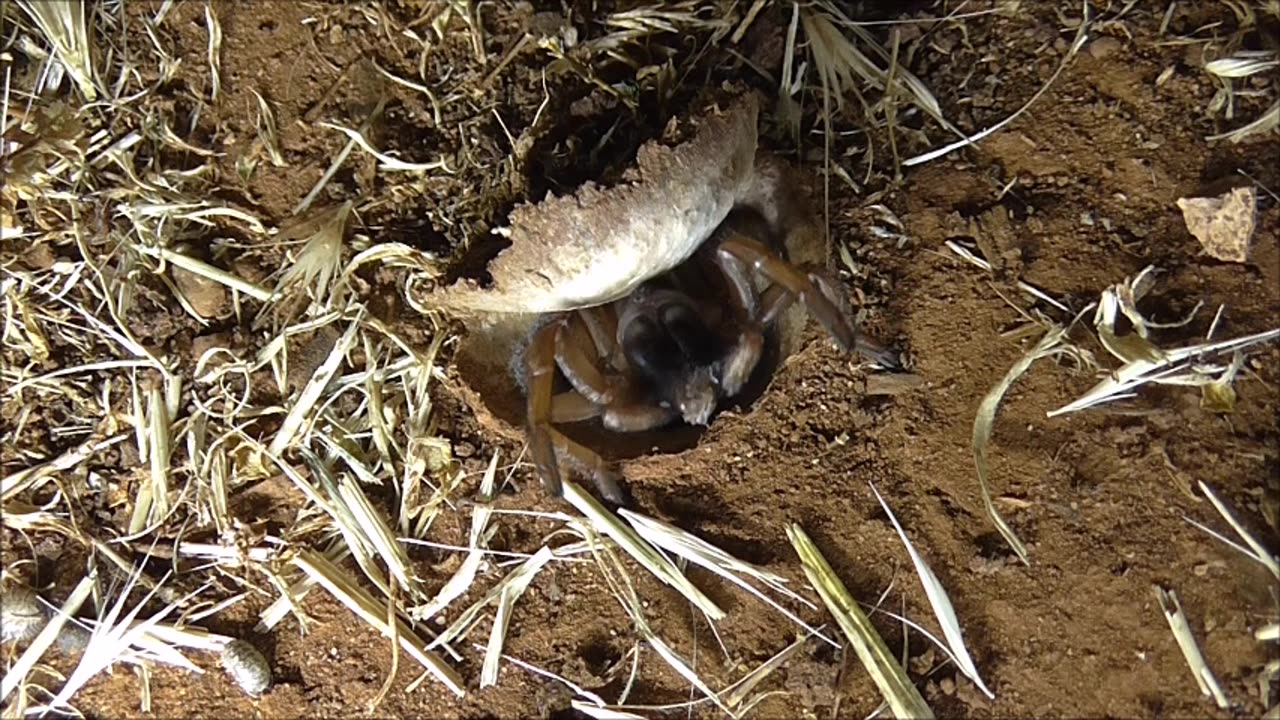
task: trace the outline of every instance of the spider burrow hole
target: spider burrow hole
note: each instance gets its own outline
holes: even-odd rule
[[[770,388],[775,373],[787,357],[799,349],[809,316],[802,306],[793,303],[762,329],[764,342],[760,356],[740,390],[719,399],[707,424],[691,424],[678,417],[651,429],[624,431],[608,429],[601,417],[555,423],[558,430],[611,463],[653,455],[674,454],[695,448],[717,418],[725,412],[748,413]],[[521,372],[532,334],[541,325],[560,318],[543,314],[497,317],[482,325],[473,327],[460,344],[455,360],[464,397],[483,426],[511,439],[525,439],[528,383]],[[716,313],[734,305],[733,289],[705,268],[705,253],[700,252],[673,270],[658,277],[618,303],[623,313],[638,293],[652,292],[654,284],[664,292],[673,287],[695,297],[705,309],[701,313],[709,326],[718,330],[715,341],[722,346],[734,339],[733,331],[724,329]],[[720,227],[730,226],[761,242],[787,262],[809,265],[820,264],[824,251],[820,236],[810,232],[787,232],[785,239],[770,231],[758,214],[748,208],[736,208]],[[573,387],[560,369],[556,369],[554,394],[567,394]],[[756,294],[762,294],[769,283],[756,275],[752,280]],[[662,402],[645,390],[640,402]]]

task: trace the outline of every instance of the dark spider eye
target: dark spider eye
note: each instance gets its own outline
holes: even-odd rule
[[[635,371],[655,384],[662,384],[667,378],[680,372],[685,363],[680,345],[654,321],[647,317],[639,317],[634,319],[623,328],[622,339],[622,348],[627,361]]]
[[[691,307],[679,304],[669,304],[661,310],[660,319],[667,332],[678,345],[685,358],[693,365],[708,365],[716,361],[719,355],[716,338],[713,333]]]

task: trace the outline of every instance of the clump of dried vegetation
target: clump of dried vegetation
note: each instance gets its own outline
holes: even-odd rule
[[[73,711],[76,692],[98,672],[122,662],[137,672],[141,710],[149,710],[151,669],[160,663],[199,674],[220,663],[247,694],[270,687],[269,667],[249,637],[233,638],[203,629],[231,607],[250,600],[262,605],[255,632],[311,624],[302,603],[310,592],[328,593],[389,642],[395,660],[378,700],[389,692],[400,665],[452,692],[496,684],[503,663],[562,681],[576,694],[575,709],[601,719],[711,705],[740,718],[771,694],[760,684],[807,643],[843,644],[800,617],[822,599],[897,716],[932,713],[878,633],[801,527],[786,528],[811,588],[792,590],[787,578],[734,557],[689,533],[638,512],[613,513],[571,482],[562,512],[506,511],[490,500],[528,468],[493,455],[483,473],[466,472],[434,411],[432,394],[444,379],[451,325],[430,308],[422,308],[430,330],[412,335],[370,312],[366,268],[392,271],[405,286],[433,281],[445,263],[414,248],[360,236],[357,216],[445,187],[435,221],[461,251],[490,227],[495,208],[518,198],[530,148],[551,121],[539,111],[502,161],[486,167],[443,152],[435,160],[411,161],[376,146],[369,131],[387,107],[385,90],[358,123],[314,119],[310,131],[340,133],[347,142],[290,217],[266,217],[222,198],[216,147],[203,147],[191,132],[202,110],[221,102],[222,33],[216,4],[203,7],[206,82],[174,86],[189,70],[167,24],[174,2],[135,13],[124,4],[24,0],[2,5],[5,23],[0,210],[2,307],[4,596],[4,639],[26,645],[3,675],[4,716]],[[496,83],[515,57],[539,52],[548,80],[591,85],[627,109],[685,94],[694,62],[713,47],[777,87],[777,114],[797,144],[821,132],[827,156],[825,176],[855,188],[978,140],[999,126],[969,136],[950,122],[926,85],[905,67],[921,43],[852,19],[835,2],[631,3],[581,29],[572,22],[532,18],[520,39],[498,55],[486,52],[483,3],[449,0],[406,22],[375,2],[316,12],[316,29],[347,11],[416,49],[418,78],[366,63],[371,78],[427,97],[435,129],[467,148],[468,124],[445,121]],[[621,695],[609,700],[504,652],[505,633],[521,596],[545,567],[590,561],[635,625],[630,676]],[[654,632],[638,587],[655,579],[677,590],[713,626],[726,612],[682,572],[689,562],[722,576],[796,624],[798,640],[723,688],[711,687],[684,653]],[[1097,328],[1105,346],[1126,364],[1085,400],[1097,403],[1149,380],[1229,387],[1244,349],[1271,336],[1172,350],[1106,342],[1116,306],[1142,327],[1125,298],[1139,294],[1140,279],[1104,292]],[[987,694],[946,593],[894,519],[943,631],[942,641],[910,621]],[[974,433],[979,469],[999,396],[1033,359],[1056,354],[1096,368],[1092,354],[1066,342],[1066,327],[1033,310],[1028,319],[1045,337],[988,401]],[[699,691],[689,702],[659,707],[627,704],[646,648]],[[152,343],[146,319],[177,303],[191,328],[235,327],[188,355]],[[781,76],[773,77],[736,49],[755,24],[774,11],[789,21]],[[258,149],[235,167],[246,178],[261,164],[288,166],[273,105],[257,91]],[[325,205],[325,189],[357,152],[376,159],[379,192]],[[831,136],[852,126],[876,135],[892,163],[868,153],[860,180],[830,158]],[[232,511],[236,496],[268,484],[304,500],[271,526]],[[64,544],[84,562],[82,577],[32,590],[45,547]],[[489,546],[499,524],[548,521],[559,528],[524,553],[499,552]],[[1235,53],[1206,68],[1225,80],[1222,108],[1231,117],[1232,79],[1273,68],[1274,58]],[[474,52],[475,67],[441,73],[432,49],[461,36]],[[457,553],[462,560],[446,579],[413,558],[419,546]],[[1277,107],[1226,136],[1233,140],[1276,127]],[[42,659],[52,646],[76,659],[66,678]],[[457,661],[475,652],[484,659],[478,679],[463,676]],[[441,525],[466,524],[466,545],[449,545]],[[276,265],[256,276],[236,260],[248,254]],[[961,23],[973,13],[958,12],[916,23]],[[194,111],[180,116],[167,99],[176,91]],[[489,617],[487,643],[464,642]],[[1064,68],[1087,33],[1083,15]],[[1209,353],[1235,353],[1228,365],[1205,363]],[[1016,13],[1013,1],[975,12]],[[1011,543],[1021,543],[991,509]],[[947,135],[960,140],[927,152]],[[428,623],[448,611],[448,626]]]

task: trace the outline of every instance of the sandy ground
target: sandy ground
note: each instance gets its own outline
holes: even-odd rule
[[[1166,348],[1201,340],[1221,303],[1220,338],[1269,330],[1280,316],[1280,215],[1275,197],[1261,191],[1254,248],[1247,264],[1214,261],[1188,233],[1174,201],[1248,183],[1280,191],[1280,143],[1274,133],[1239,144],[1204,140],[1265,110],[1267,97],[1238,97],[1236,122],[1205,113],[1216,87],[1202,68],[1204,44],[1171,42],[1215,21],[1223,25],[1195,36],[1227,38],[1238,22],[1223,3],[1181,2],[1160,35],[1164,4],[1102,11],[1088,43],[1028,113],[977,146],[892,175],[892,153],[883,130],[872,132],[875,172],[867,179],[867,133],[843,132],[831,150],[851,182],[832,176],[829,210],[834,241],[848,246],[856,272],[832,256],[871,334],[905,350],[921,383],[891,395],[867,394],[868,374],[809,330],[810,342],[782,366],[754,407],[719,416],[693,449],[621,462],[636,507],[784,575],[803,580],[783,528],[795,521],[806,527],[857,598],[870,602],[891,586],[886,606],[934,627],[926,597],[869,484],[877,486],[950,593],[977,664],[997,698],[989,701],[915,631],[907,639],[908,667],[937,714],[950,717],[1258,717],[1257,673],[1276,650],[1253,640],[1252,630],[1276,616],[1276,589],[1264,570],[1187,523],[1186,517],[1226,530],[1207,502],[1185,490],[1201,480],[1215,487],[1253,531],[1273,542],[1279,458],[1280,351],[1273,343],[1248,359],[1232,415],[1206,411],[1195,388],[1150,387],[1109,408],[1047,419],[1045,413],[1085,393],[1097,377],[1054,361],[1039,362],[1008,394],[995,427],[991,478],[998,506],[1029,547],[1031,565],[1020,564],[983,513],[970,444],[977,404],[1034,341],[1002,337],[1022,319],[1003,297],[1030,308],[1013,283],[1023,279],[1078,311],[1106,287],[1155,264],[1163,273],[1143,309],[1159,322],[1178,320],[1202,300],[1206,307],[1185,327],[1156,331]],[[465,268],[515,202],[566,189],[621,164],[702,86],[729,81],[775,92],[761,74],[779,72],[789,11],[766,10],[743,41],[699,52],[665,37],[683,82],[668,100],[643,95],[637,112],[573,74],[542,75],[551,58],[531,46],[496,66],[530,20],[529,8],[500,3],[481,12],[486,66],[478,67],[469,33],[453,32],[426,61],[427,76],[471,89],[435,110],[423,93],[383,83],[387,106],[371,137],[416,163],[446,158],[461,170],[395,186],[364,157],[349,164],[324,191],[324,201],[374,197],[355,225],[372,242],[402,241]],[[358,125],[371,103],[362,57],[405,77],[416,77],[417,55],[357,9],[278,2],[221,4],[223,99],[200,114],[191,142],[218,147],[223,197],[278,225],[322,174],[346,138],[316,125],[322,119]],[[210,629],[251,640],[270,660],[276,684],[262,699],[248,699],[219,671],[197,676],[161,669],[152,674],[152,715],[297,717],[366,715],[392,665],[389,645],[328,595],[314,591],[303,606],[314,620],[305,636],[291,619],[266,636],[250,630],[269,598],[255,595],[208,621]],[[973,133],[1012,114],[1051,78],[1075,34],[1048,3],[1023,3],[1023,11],[901,27],[908,63],[956,126]],[[552,564],[520,599],[507,637],[507,652],[613,700],[628,681],[635,630],[590,564]],[[794,625],[718,579],[695,570],[693,580],[730,612],[715,636],[678,595],[647,577],[637,581],[656,632],[689,658],[712,687],[721,687],[794,641]],[[454,718],[574,716],[566,687],[506,663],[495,688],[477,689],[481,653],[470,650],[458,666],[471,691],[459,700],[431,681],[406,692],[417,671],[402,656],[392,688],[372,715]],[[756,708],[754,717],[863,718],[879,704],[877,690],[854,659],[813,641],[761,686],[778,692]],[[484,431],[448,382],[433,388],[437,428],[466,468],[480,471],[495,452],[513,459],[521,447]],[[202,329],[172,307],[153,301],[139,305],[129,322],[155,347],[195,357],[208,339],[249,337],[233,320]],[[1233,708],[1222,712],[1200,694],[1157,604],[1154,585],[1175,589]],[[180,2],[165,21],[164,37],[187,66],[182,82],[198,88],[208,81],[203,5]],[[287,168],[262,163],[248,180],[237,179],[236,164],[254,145],[253,89],[275,106]],[[90,718],[138,714],[138,679],[119,669],[92,681],[76,699]],[[405,308],[392,273],[365,273],[373,311],[409,338],[427,341],[432,326]],[[658,706],[690,699],[689,684],[646,650],[627,702]],[[800,152],[768,116],[762,142],[803,168],[820,198],[821,134],[807,134]],[[234,498],[233,512],[246,521],[274,518],[305,499],[269,486]],[[555,523],[504,517],[491,547],[515,552],[533,551]],[[500,508],[560,509],[543,498],[530,468],[521,466]],[[411,559],[430,586],[443,585],[459,558],[416,548]],[[885,204],[902,221],[904,241],[877,236],[871,202]],[[931,125],[927,143],[912,129],[899,134],[903,158],[952,139]],[[991,274],[963,262],[945,247],[947,240],[967,244],[995,263]],[[431,529],[438,542],[465,542],[468,520],[458,514]],[[266,273],[280,257],[247,251],[235,259],[237,271]],[[529,130],[545,98],[544,118],[525,154],[512,155],[510,140]],[[904,647],[902,626],[881,616],[877,622],[891,648]],[[1277,22],[1273,17],[1247,43],[1275,50]],[[402,25],[421,14],[421,2],[385,8]],[[43,569],[51,581],[81,560],[72,553]],[[461,602],[471,602],[503,571],[492,567]],[[1116,365],[1083,329],[1074,334],[1110,368]],[[602,33],[571,6],[583,37]],[[796,608],[808,622],[830,622],[824,611]],[[174,113],[192,112],[175,85]],[[1277,95],[1274,75],[1254,86]],[[1059,321],[1070,318],[1041,302],[1037,307]],[[843,125],[860,128],[856,104]],[[11,534],[5,552],[25,552]]]

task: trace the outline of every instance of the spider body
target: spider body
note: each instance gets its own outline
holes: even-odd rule
[[[610,467],[598,454],[560,433],[556,424],[595,419],[614,432],[638,432],[678,422],[705,426],[720,406],[739,395],[761,360],[767,332],[775,328],[791,342],[801,319],[786,309],[798,301],[844,350],[857,350],[886,366],[895,366],[897,356],[858,338],[837,285],[788,263],[771,247],[786,247],[790,257],[810,263],[823,263],[827,250],[803,189],[783,162],[758,148],[758,96],[752,93],[708,104],[673,124],[687,139],[673,146],[654,140],[639,147],[634,164],[610,187],[587,182],[571,193],[517,206],[502,233],[511,243],[487,263],[489,283],[466,277],[434,289],[421,307],[448,310],[461,316],[469,327],[457,357],[466,395],[481,420],[508,434],[523,433],[547,494],[561,496],[563,464],[592,477],[606,498],[623,505],[623,494]]]
[[[835,286],[818,273],[807,273],[791,265],[731,218],[685,263],[642,284],[630,294],[609,303],[551,315],[535,327],[520,366],[527,395],[527,429],[534,463],[548,495],[560,496],[563,461],[592,478],[605,498],[620,504],[625,500],[613,471],[599,455],[556,430],[555,424],[599,418],[606,429],[622,432],[646,431],[681,421],[693,425],[707,425],[718,407],[739,395],[761,360],[767,332],[785,309],[798,299],[844,351],[856,350],[885,366],[896,366],[896,355],[858,337]],[[569,389],[556,393],[557,378]]]

